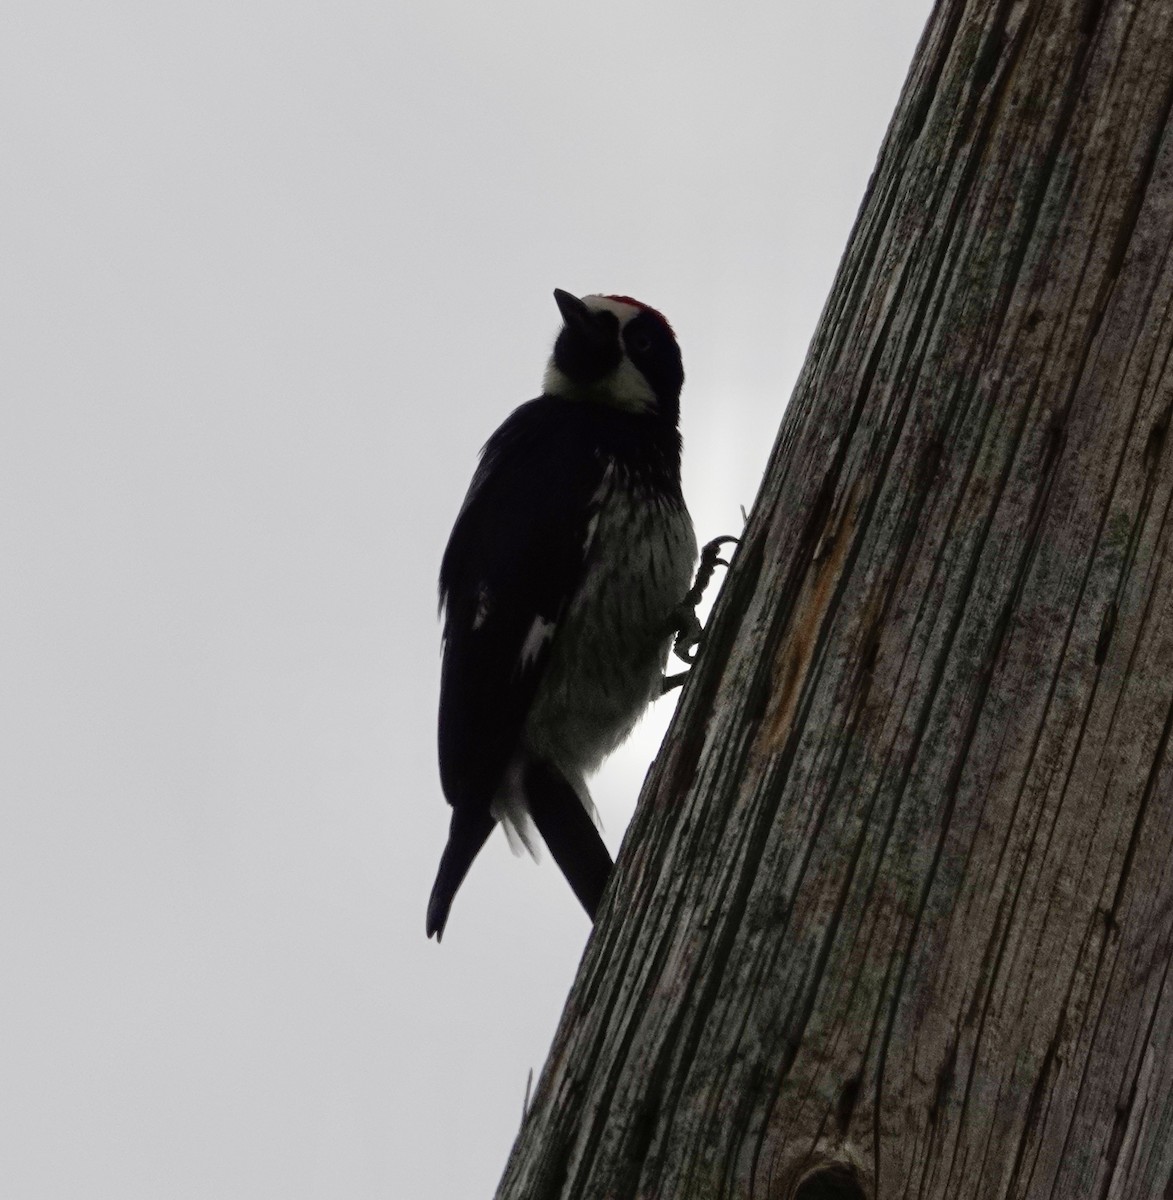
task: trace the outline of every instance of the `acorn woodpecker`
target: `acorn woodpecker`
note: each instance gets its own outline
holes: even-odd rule
[[[439,586],[444,628],[438,741],[441,783],[452,812],[449,834],[428,906],[426,932],[441,939],[456,890],[497,822],[504,823],[511,842],[532,848],[535,826],[588,914],[593,920],[613,862],[596,828],[585,778],[627,737],[650,701],[664,690],[663,673],[674,633],[692,628],[682,612],[698,548],[680,487],[679,396],[683,381],[681,355],[671,327],[659,312],[626,296],[576,296],[559,289],[553,293],[564,322],[545,373],[543,394],[516,409],[488,440],[442,559]]]

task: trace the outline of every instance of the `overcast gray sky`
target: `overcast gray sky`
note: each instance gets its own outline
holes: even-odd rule
[[[685,489],[702,539],[736,531],[750,503],[929,8],[928,0],[752,3],[429,4],[418,2],[91,4],[9,0],[0,23],[0,1184],[4,1197],[469,1200],[492,1195],[519,1124],[528,1068],[540,1069],[589,928],[555,866],[514,858],[495,836],[457,897],[443,947],[424,940],[424,907],[448,823],[435,768],[436,570],[480,445],[510,409],[536,393],[558,320],[551,289],[630,293],[664,310],[685,354]],[[663,701],[593,787],[615,851],[671,706]]]

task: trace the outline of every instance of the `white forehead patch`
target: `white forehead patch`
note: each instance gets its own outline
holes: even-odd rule
[[[592,311],[609,311],[617,317],[621,330],[631,320],[640,314],[642,309],[635,305],[609,297],[600,295],[590,295],[582,297],[584,304]]]
[[[657,407],[655,393],[643,375],[625,353],[613,372],[585,388],[569,380],[550,357],[543,381],[544,394],[576,399],[590,399],[633,412],[647,412]],[[607,311],[616,315],[621,332],[629,322],[644,311],[640,306],[606,296],[593,294],[580,298],[591,311]]]

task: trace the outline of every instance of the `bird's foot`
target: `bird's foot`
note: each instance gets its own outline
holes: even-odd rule
[[[683,671],[670,675],[666,675],[662,676],[661,696],[678,687],[681,687],[688,676],[689,671]]]
[[[729,566],[728,561],[720,556],[722,546],[729,543],[736,544],[738,539],[730,535],[713,539],[703,547],[694,582],[689,591],[674,611],[672,618],[671,632],[675,634],[674,652],[678,658],[691,665],[695,661],[701,640],[702,628],[695,611],[701,600],[717,565]],[[665,677],[664,684],[665,691],[682,684],[685,672],[675,676]]]

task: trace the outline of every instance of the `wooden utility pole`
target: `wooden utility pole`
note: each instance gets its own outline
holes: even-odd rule
[[[929,23],[692,679],[649,780],[499,1195],[502,1200],[853,1200],[867,1198],[1173,1199],[1173,485],[1173,3],[1162,0],[940,0]]]

